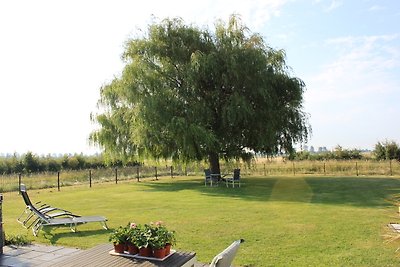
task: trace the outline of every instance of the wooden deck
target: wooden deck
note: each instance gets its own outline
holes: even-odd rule
[[[122,266],[129,266],[152,267],[180,267],[178,266],[191,267],[196,266],[196,253],[190,252],[177,251],[172,255],[163,261],[154,261],[144,260],[119,256],[115,256],[108,254],[113,248],[112,244],[103,244],[81,252],[75,255],[71,256],[65,260],[52,266],[69,267],[77,266],[75,267],[90,266],[104,267],[115,266],[115,267]]]

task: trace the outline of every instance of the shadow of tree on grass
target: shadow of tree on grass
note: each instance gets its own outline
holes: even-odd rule
[[[265,201],[269,199],[270,196],[275,183],[277,182],[277,178],[268,178],[270,177],[261,179],[246,178],[240,187],[232,188],[230,185],[229,189],[223,181],[217,186],[209,187],[211,186],[205,186],[203,180],[199,179],[187,180],[180,181],[177,179],[172,182],[164,182],[158,183],[154,181],[150,183],[142,183],[146,188],[145,190],[151,191],[174,192],[185,190],[194,190],[200,192],[201,194],[218,197],[224,196],[228,197],[239,198],[247,200]]]
[[[313,193],[312,196],[311,203],[339,204],[343,204],[359,206],[387,206],[392,205],[386,201],[394,195],[400,193],[400,180],[395,178],[353,177],[331,177],[327,178],[307,178],[305,179],[311,188]]]
[[[223,184],[217,187],[204,186],[201,179],[186,180],[180,181],[178,178],[172,182],[153,182],[141,184],[149,191],[154,191],[175,192],[183,190],[195,190],[206,195],[219,197],[223,196],[228,197],[239,198],[251,201],[284,201],[308,203],[333,204],[338,204],[370,207],[377,206],[387,206],[392,205],[385,200],[396,194],[400,194],[400,179],[387,177],[302,177],[247,177],[243,179],[243,183],[241,188],[228,188]],[[277,192],[274,188],[277,183],[283,180],[288,180],[285,182],[306,184],[307,188],[300,186],[300,190],[282,190]],[[280,198],[271,198],[272,192],[276,195]]]

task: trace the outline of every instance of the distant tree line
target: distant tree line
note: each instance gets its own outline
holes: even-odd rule
[[[345,149],[338,145],[333,151],[325,151],[316,153],[311,151],[300,151],[293,154],[289,156],[289,160],[339,160],[362,159],[370,159],[372,156],[366,156],[360,152],[362,150],[354,149]],[[396,160],[400,161],[400,146],[396,142],[392,141],[387,141],[383,142],[378,142],[375,147],[371,155],[377,160]]]
[[[28,151],[26,154],[20,155],[16,154],[0,157],[0,174],[25,173],[47,172],[45,171],[55,172],[63,170],[76,170],[100,168],[104,168],[109,166],[136,165],[139,163],[135,162],[129,162],[125,164],[118,160],[110,163],[105,161],[102,155],[86,156],[82,154],[66,154],[62,156],[39,156]]]
[[[297,152],[289,157],[290,160],[343,160],[358,159],[362,159],[363,157],[360,150],[354,149],[345,149],[340,146],[338,146],[332,151],[326,151],[315,153],[316,152],[306,151],[301,151]]]
[[[379,160],[390,160],[394,159],[400,161],[400,148],[398,144],[393,141],[387,141],[383,142],[379,142],[375,145],[374,154],[376,159]]]
[[[115,160],[111,162],[105,159],[102,154],[88,156],[81,154],[66,154],[62,156],[39,156],[30,152],[20,155],[16,154],[5,156],[0,156],[0,174],[25,173],[48,172],[55,172],[63,170],[74,170],[91,169],[111,167],[134,166],[141,164],[136,161],[124,162],[121,160]],[[367,157],[362,154],[360,150],[354,149],[345,149],[338,145],[333,151],[325,151],[317,153],[308,151],[299,151],[287,157],[291,160],[340,160],[363,159],[370,159],[370,156]],[[372,154],[376,160],[396,160],[400,161],[400,146],[394,141],[377,142]]]

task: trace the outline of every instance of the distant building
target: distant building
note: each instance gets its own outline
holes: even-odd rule
[[[318,147],[318,153],[323,153],[328,151],[326,147]]]

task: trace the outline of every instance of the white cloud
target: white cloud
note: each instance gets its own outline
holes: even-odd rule
[[[348,99],[352,99],[376,93],[390,92],[397,89],[398,84],[390,76],[391,71],[400,67],[400,48],[390,42],[400,39],[396,34],[394,35],[366,36],[362,37],[345,37],[328,40],[326,43],[327,48],[333,53],[338,53],[336,60],[324,66],[321,71],[310,79],[309,87],[315,90],[308,90],[309,101],[315,102],[322,101],[327,101]]]
[[[254,31],[259,31],[265,23],[272,18],[280,15],[280,10],[289,0],[251,0],[247,1],[237,0],[206,0],[201,2],[202,3],[193,10],[193,5],[188,5],[185,7],[178,8],[177,12],[187,21],[209,25],[213,25],[216,19],[221,19],[225,20],[232,14],[240,14],[243,20],[250,29]],[[168,1],[168,4],[174,5],[175,1]],[[185,2],[190,3],[190,0]]]
[[[313,3],[315,5],[323,5],[323,11],[326,12],[330,12],[338,8],[343,5],[343,1],[341,0],[313,0],[312,4]]]
[[[326,41],[325,45],[326,53],[330,53],[334,59],[322,67],[318,73],[306,80],[308,90],[305,95],[305,104],[307,108],[307,112],[311,113],[311,123],[315,128],[312,143],[326,144],[327,140],[335,140],[346,147],[358,146],[363,147],[373,147],[374,142],[387,138],[393,139],[393,133],[398,132],[399,126],[392,122],[400,111],[398,103],[400,99],[399,91],[400,85],[397,73],[400,67],[400,49],[398,45],[400,37],[397,33],[392,35],[379,35],[337,38]]]
[[[341,6],[343,3],[342,1],[336,0],[332,0],[331,4],[324,10],[327,12],[329,12],[334,10]]]
[[[384,10],[386,9],[386,7],[378,5],[373,5],[375,6],[372,6],[367,10],[372,12]]]

